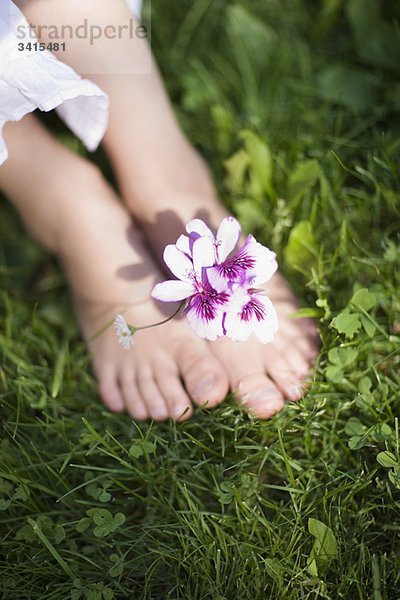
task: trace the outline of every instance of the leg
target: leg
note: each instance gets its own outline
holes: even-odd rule
[[[104,75],[93,78],[109,95],[111,103],[110,122],[104,142],[115,168],[123,198],[128,208],[142,226],[156,254],[160,254],[166,243],[174,242],[183,229],[184,223],[195,216],[201,216],[214,227],[226,213],[218,201],[208,172],[201,159],[187,141],[178,127],[155,65],[150,74],[121,76]],[[253,412],[259,416],[269,416],[282,407],[284,397],[294,400],[301,398],[301,386],[317,353],[316,329],[310,320],[292,320],[288,315],[298,307],[296,300],[284,279],[277,274],[268,287],[269,293],[277,308],[280,321],[280,331],[274,343],[266,347],[253,340],[238,345],[222,339],[211,345],[212,352],[222,361],[228,374],[231,387]],[[127,40],[123,53],[119,44],[114,47],[120,63],[147,62],[149,50],[143,43]],[[108,13],[107,18],[110,23],[119,22],[131,18],[122,0],[101,4]],[[64,5],[64,15],[59,16],[70,23],[81,18],[79,9]],[[80,63],[77,53],[68,52],[62,57],[79,71]],[[95,45],[99,60],[104,61],[106,55],[105,42]],[[89,0],[85,3],[86,11],[91,5],[95,11],[96,0]],[[60,0],[51,0],[50,4],[61,6]],[[113,46],[107,45],[107,52],[113,52]]]
[[[150,291],[160,274],[144,247],[140,236],[133,227],[131,217],[122,206],[114,192],[93,165],[70,152],[54,139],[30,114],[20,122],[6,124],[5,139],[11,156],[0,168],[0,187],[18,208],[27,227],[39,242],[58,255],[67,272],[82,329],[88,340],[106,323],[123,309],[130,322],[140,325],[156,322],[165,317],[160,308],[150,298]],[[223,369],[206,344],[192,333],[184,321],[175,321],[162,327],[139,332],[135,338],[135,348],[127,353],[118,343],[112,328],[89,344],[102,398],[111,410],[120,411],[126,408],[136,419],[152,419],[179,418],[185,410],[187,419],[192,411],[192,401],[212,407],[225,397],[228,385]]]

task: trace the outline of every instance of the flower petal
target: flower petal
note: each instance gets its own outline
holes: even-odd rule
[[[258,295],[257,300],[264,306],[265,312],[265,318],[253,324],[253,330],[259,341],[265,344],[273,341],[275,333],[279,330],[278,319],[276,311],[270,299],[266,296]]]
[[[217,249],[218,263],[223,262],[237,244],[241,234],[241,227],[238,221],[234,218],[230,216],[223,219],[219,227],[216,238],[217,240]]]
[[[245,254],[252,258],[255,263],[253,268],[249,270],[248,275],[252,280],[252,284],[256,286],[263,284],[270,279],[277,269],[278,267],[276,259],[276,254],[261,244],[250,234],[246,239],[244,244],[238,253],[238,256]]]
[[[212,232],[209,227],[205,223],[205,222],[200,219],[192,219],[187,223],[186,228],[187,233],[192,234],[196,234],[201,237],[206,236],[204,237],[209,237],[214,241],[214,236]]]
[[[222,324],[223,312],[220,310],[216,311],[215,317],[209,320],[201,318],[194,307],[189,307],[186,313],[187,318],[190,325],[194,332],[200,337],[214,342],[217,338],[224,336]]]
[[[224,324],[227,337],[235,341],[246,341],[253,331],[261,343],[265,344],[273,341],[274,335],[278,329],[278,321],[275,309],[270,299],[265,294],[254,293],[249,296],[247,303],[244,304],[239,312],[227,312],[225,317]]]
[[[242,309],[251,299],[250,295],[247,288],[241,284],[232,284],[228,300],[224,305],[224,311],[232,313],[239,313]]]
[[[186,254],[190,257],[191,256],[190,241],[188,236],[182,235],[178,238],[178,239],[175,245],[180,251]]]
[[[168,302],[183,300],[189,297],[195,293],[195,288],[190,282],[175,280],[169,280],[156,284],[151,293],[151,296],[156,299],[161,301]]]
[[[252,327],[250,323],[247,323],[241,320],[239,313],[226,313],[224,322],[224,326],[226,331],[226,336],[234,341],[246,341],[252,333]]]
[[[193,247],[193,261],[194,269],[198,278],[201,279],[202,273],[202,267],[208,267],[213,266],[215,261],[215,256],[213,240],[208,237],[200,237],[194,242]]]
[[[166,246],[163,256],[165,262],[172,273],[180,280],[189,282],[192,278],[193,268],[193,264],[189,257],[181,251],[180,251],[175,245],[171,244]]]
[[[133,336],[128,324],[124,316],[119,313],[114,320],[114,325],[118,339],[119,343],[123,346],[125,350],[129,350],[134,344]]]
[[[207,278],[210,284],[216,291],[220,292],[226,290],[228,286],[229,282],[223,270],[221,270],[219,265],[215,265],[217,266],[211,267],[206,269]]]

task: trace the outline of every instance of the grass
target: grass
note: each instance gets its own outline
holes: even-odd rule
[[[224,201],[242,219],[243,225],[278,252],[281,267],[301,297],[305,312],[316,317],[321,335],[321,349],[311,388],[304,400],[265,422],[250,419],[230,398],[214,411],[198,410],[188,423],[139,424],[106,411],[98,400],[94,378],[70,308],[66,283],[55,261],[26,237],[13,210],[4,201],[0,205],[0,411],[1,415],[0,472],[1,597],[8,599],[232,599],[264,598],[309,599],[397,599],[400,595],[400,458],[398,417],[400,412],[399,333],[400,186],[398,168],[400,155],[397,45],[384,46],[391,32],[398,44],[397,9],[383,1],[381,18],[372,12],[379,4],[368,0],[368,12],[358,2],[245,2],[172,0],[168,5],[153,0],[153,43],[183,127],[209,161]],[[59,135],[70,144],[76,143],[64,130]],[[94,160],[106,164],[100,151]]]

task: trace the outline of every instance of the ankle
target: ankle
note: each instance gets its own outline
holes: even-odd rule
[[[200,155],[187,142],[180,148],[173,149],[168,157],[155,155],[152,161],[138,159],[136,163],[114,162],[120,183],[120,189],[123,200],[128,208],[140,219],[175,206],[195,205],[217,199],[215,187],[207,166]]]
[[[27,230],[38,243],[54,254],[61,256],[70,250],[71,240],[90,226],[90,213],[89,208],[96,199],[97,195],[104,194],[104,183],[99,169],[90,162],[77,157],[72,157],[77,159],[67,163],[57,172],[53,172],[46,182],[46,188],[40,193],[31,198],[29,203],[25,202],[18,208]]]

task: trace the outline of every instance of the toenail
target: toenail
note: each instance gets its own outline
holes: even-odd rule
[[[172,417],[175,419],[181,418],[183,416],[188,412],[189,408],[189,406],[183,406],[185,407],[179,406],[178,407],[174,407],[172,411]]]
[[[277,389],[271,388],[263,388],[252,393],[246,395],[246,399],[250,398],[254,401],[261,400],[281,400],[281,395]]]
[[[191,391],[193,395],[199,396],[204,393],[210,390],[212,387],[214,383],[214,378],[210,378],[202,381],[194,387],[193,387]]]
[[[154,411],[154,418],[157,419],[163,420],[168,418],[169,415],[168,414],[165,410],[156,410],[158,411]]]
[[[288,388],[288,393],[291,398],[300,398],[303,394],[303,390],[301,386],[299,385],[293,385]]]

